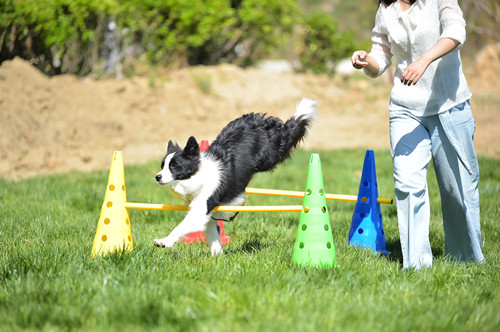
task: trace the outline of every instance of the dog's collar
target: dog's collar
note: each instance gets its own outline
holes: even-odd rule
[[[230,222],[234,221],[234,220],[239,213],[240,212],[236,212],[234,215],[227,220],[228,219],[223,219],[217,218],[219,219],[212,217],[214,216],[210,217],[215,220],[221,220],[225,222]]]

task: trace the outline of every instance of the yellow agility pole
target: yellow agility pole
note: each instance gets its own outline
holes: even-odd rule
[[[297,212],[302,211],[302,205],[284,205],[282,206],[217,206],[213,211],[220,212]],[[137,209],[156,210],[179,211],[188,211],[189,207],[185,205],[171,205],[161,204],[139,203],[125,202],[125,207],[128,209]]]
[[[273,196],[298,197],[304,197],[304,192],[299,191],[281,190],[268,189],[252,188],[247,187],[245,191],[247,195],[248,194],[270,195]],[[325,194],[326,199],[331,200],[335,200],[356,202],[358,197],[355,195],[328,194]],[[377,201],[382,204],[392,204],[394,199],[385,198],[377,198]]]
[[[171,205],[161,204],[143,203],[139,203],[125,202],[125,207],[128,209],[136,209],[153,210],[157,210],[178,211],[188,211],[188,206],[182,205]]]

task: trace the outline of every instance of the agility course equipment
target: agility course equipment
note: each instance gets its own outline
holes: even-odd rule
[[[218,206],[213,210],[219,212],[298,212],[302,210],[302,205],[280,205],[278,206]],[[142,203],[125,202],[124,204],[126,208],[131,209],[159,210],[170,211],[188,211],[189,207],[185,205],[170,205],[164,204]]]
[[[303,207],[301,212],[299,226],[298,230],[292,258],[293,262],[300,266],[336,267],[336,257],[330,220],[324,191],[320,157],[318,154],[312,154],[310,159],[308,173],[306,190],[304,194]]]
[[[246,194],[255,194],[275,196],[296,197],[303,198],[305,193],[300,191],[283,190],[269,189],[251,188],[247,187],[245,190]],[[347,201],[354,202],[358,201],[358,196],[352,195],[334,194],[330,194],[326,193],[324,195],[327,200]],[[382,204],[392,204],[394,199],[387,198],[377,198],[377,201]]]
[[[381,212],[380,207],[380,202],[376,199],[378,196],[378,186],[376,176],[375,159],[373,150],[368,150],[365,155],[361,180],[359,188],[358,197],[356,204],[348,237],[349,244],[352,245],[368,248],[376,252],[386,253],[386,245]]]
[[[319,155],[313,153],[310,160],[307,183],[307,188],[304,193],[291,191],[281,190],[247,188],[248,193],[255,194],[296,197],[303,197],[303,205],[253,206],[217,206],[214,211],[223,212],[301,212],[300,222],[297,239],[294,250],[293,260],[299,265],[306,266],[336,266],[335,250],[326,201],[335,194],[325,194],[323,186],[323,179]],[[128,209],[142,209],[172,211],[188,211],[189,207],[184,205],[177,205],[142,203],[127,202],[124,171],[123,155],[121,151],[114,151],[107,186],[91,254],[93,258],[108,254],[115,251],[129,251],[133,249],[133,244],[131,226]],[[370,229],[365,224],[367,219],[376,225],[382,226],[380,210],[380,203],[392,204],[392,199],[378,199],[378,190],[366,191],[365,188],[376,189],[376,176],[374,162],[373,151],[371,151],[371,160],[374,164],[368,167],[366,156],[354,217],[348,241],[356,241],[357,237],[352,235],[354,228],[359,235]],[[362,215],[358,208],[359,202],[363,203],[378,204],[378,213]],[[383,240],[383,246],[375,246],[376,250],[385,250],[385,236],[381,241],[380,236],[384,236],[383,229],[376,234],[380,237],[376,241],[377,245]],[[364,227],[360,233],[359,223]],[[339,195],[348,196],[349,200],[357,196]],[[371,220],[380,215],[380,220]],[[368,168],[371,175],[365,175]],[[364,218],[358,223],[357,220],[361,217]],[[368,231],[366,235],[373,233]]]
[[[94,257],[102,256],[117,251],[129,251],[133,249],[133,244],[130,220],[128,212],[125,206],[125,202],[127,201],[126,194],[123,157],[122,152],[114,152],[110,169],[107,186],[95,237],[94,238],[91,256]]]
[[[195,232],[185,235],[180,241],[186,243],[184,244],[189,244],[197,242],[205,242],[205,235],[203,231]],[[227,244],[232,242],[229,236],[225,235],[224,222],[221,220],[216,221],[220,231],[220,239],[223,246]],[[201,140],[200,145],[200,152],[206,151],[209,147],[209,142],[206,140]]]
[[[104,199],[93,243],[91,255],[94,258],[116,252],[129,251],[133,249],[133,243],[131,225],[128,209],[141,209],[175,211],[188,211],[189,206],[181,205],[153,204],[127,202],[124,169],[123,155],[121,151],[114,151]],[[298,205],[287,205],[283,206],[219,206],[214,209],[218,212],[297,212],[302,210],[302,206]]]

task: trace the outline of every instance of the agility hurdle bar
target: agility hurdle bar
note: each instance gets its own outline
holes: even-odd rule
[[[269,189],[247,188],[245,190],[246,194],[252,194],[267,195],[276,196],[295,197],[299,197],[303,198],[305,193],[300,191],[279,190]],[[356,195],[352,195],[330,194],[326,193],[325,196],[327,200],[335,200],[356,202],[358,197]],[[385,204],[393,204],[393,199],[387,198],[377,198],[378,203]]]
[[[302,205],[282,205],[280,206],[218,206],[213,210],[216,212],[297,212],[302,211]],[[172,205],[164,204],[142,203],[125,202],[124,204],[127,209],[163,210],[166,211],[188,211],[189,207],[185,205]],[[305,193],[300,191],[280,190],[270,189],[248,188],[245,189],[246,194],[254,194],[276,196],[293,197],[304,198]],[[335,200],[356,202],[358,197],[355,195],[330,194],[326,193],[324,197],[328,200]],[[392,204],[394,199],[385,198],[377,198],[378,203],[385,204]],[[305,209],[307,212],[307,207]]]
[[[284,205],[282,206],[217,206],[213,211],[220,212],[297,212],[302,211],[302,205]],[[171,211],[188,211],[189,207],[185,205],[173,205],[161,204],[139,203],[125,202],[124,204],[125,208],[130,209],[162,210]],[[303,210],[307,211],[309,209],[307,207]]]

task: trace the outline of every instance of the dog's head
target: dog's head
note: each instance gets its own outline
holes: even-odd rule
[[[200,148],[195,138],[191,136],[188,140],[184,149],[180,148],[176,143],[169,141],[166,156],[162,159],[161,170],[156,176],[156,182],[161,185],[172,185],[179,181],[188,179],[198,171],[200,162]]]

